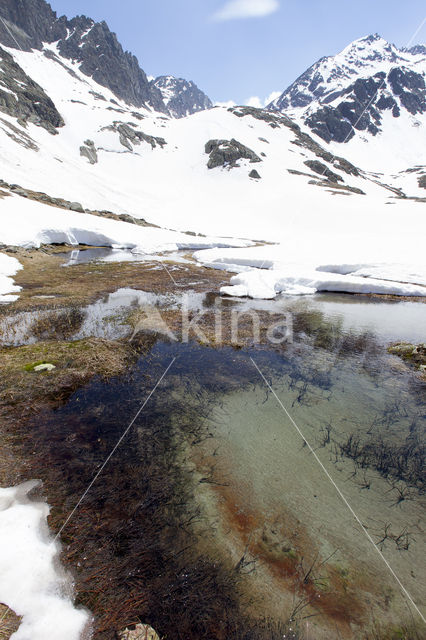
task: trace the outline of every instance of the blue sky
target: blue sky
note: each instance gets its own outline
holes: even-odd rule
[[[123,46],[137,56],[142,68],[150,75],[170,74],[193,80],[215,101],[233,100],[241,104],[252,96],[260,96],[263,101],[271,92],[284,90],[295,78],[320,57],[337,53],[354,39],[376,32],[398,46],[406,45],[426,15],[424,0],[359,0],[355,2],[346,0],[122,0],[50,0],[53,9],[70,17],[81,14],[87,15],[98,21],[105,20]],[[415,38],[413,44],[426,42],[426,24]]]

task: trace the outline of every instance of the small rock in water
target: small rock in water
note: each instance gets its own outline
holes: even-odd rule
[[[55,365],[54,365],[50,363],[45,363],[43,364],[42,364],[35,366],[33,370],[37,372],[48,371],[54,370],[56,368]]]
[[[160,640],[160,638],[153,628],[151,626],[144,624],[137,624],[135,628],[131,630],[127,628],[119,634],[120,640]]]

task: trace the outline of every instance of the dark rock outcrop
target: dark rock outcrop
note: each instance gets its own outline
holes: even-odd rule
[[[0,47],[0,110],[17,119],[19,123],[24,125],[29,122],[46,129],[53,134],[57,134],[57,128],[64,125],[63,119],[53,102],[39,85],[32,80],[14,60],[10,54]]]
[[[45,0],[2,0],[0,4],[0,16],[4,20],[0,20],[0,42],[7,46],[15,48],[18,46],[26,51],[32,48],[42,49],[42,42],[53,42],[67,36],[65,15],[58,19],[51,7]]]
[[[326,106],[318,110],[307,118],[306,123],[313,132],[323,139],[327,143],[333,140],[337,142],[347,142],[355,135],[351,123],[344,119],[340,113],[333,107]]]
[[[285,126],[296,132],[300,131],[300,127],[290,118],[284,114],[277,113],[273,113],[265,109],[261,109],[256,107],[242,106],[228,108],[228,111],[239,117],[251,116],[256,119],[268,123],[271,128],[280,128],[281,126]]]
[[[241,143],[234,139],[228,140],[221,140],[215,139],[207,142],[205,146],[205,153],[210,155],[207,165],[209,169],[215,168],[220,166],[232,168],[236,166],[239,159],[247,159],[252,163],[261,162],[261,158],[253,151]]]
[[[324,164],[319,161],[315,160],[308,160],[303,163],[314,172],[315,172],[332,182],[344,182],[342,177],[332,171]]]
[[[206,94],[201,91],[193,82],[171,76],[161,76],[152,81],[152,84],[159,89],[161,93],[168,110],[172,116],[178,118],[185,117],[194,113],[212,108],[213,104]]]
[[[130,53],[124,51],[115,34],[111,32],[105,22],[97,23],[83,15],[68,21],[67,27],[71,35],[60,40],[58,44],[58,49],[61,55],[80,63],[80,69],[85,75],[90,76],[99,84],[109,88],[114,94],[128,103],[139,107],[147,105],[160,112],[167,112],[160,91],[150,83],[145,73],[140,67],[137,58]]]
[[[121,144],[130,151],[133,151],[133,145],[139,145],[143,142],[150,144],[151,148],[153,149],[157,147],[163,148],[167,143],[164,138],[148,135],[143,132],[136,129],[130,124],[127,124],[119,122],[114,122],[113,124],[103,128],[102,130],[108,130],[116,132],[119,134],[119,139]]]
[[[348,87],[340,92],[335,93],[323,100],[324,105],[308,116],[305,122],[314,132],[326,141],[346,142],[355,135],[355,130],[366,131],[375,136],[381,129],[382,116],[384,111],[391,111],[394,117],[399,117],[402,107],[413,115],[420,114],[426,112],[426,95],[425,80],[421,74],[402,68],[394,68],[387,74],[380,72],[371,77],[358,79]],[[334,106],[326,105],[330,102],[334,102]]]
[[[296,135],[292,143],[300,147],[305,148],[324,160],[331,163],[336,168],[350,175],[359,176],[360,172],[356,167],[344,158],[337,156],[326,150],[310,136],[306,133],[302,131],[298,124],[284,114],[276,112],[273,113],[267,110],[251,107],[240,106],[228,108],[228,111],[241,118],[250,116],[254,118],[268,123],[271,128],[276,129],[284,126],[290,129]]]

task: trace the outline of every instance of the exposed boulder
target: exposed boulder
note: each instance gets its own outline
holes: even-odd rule
[[[84,213],[85,211],[80,202],[71,202],[69,206],[69,208],[70,210],[75,212]]]
[[[253,179],[261,179],[261,177],[259,173],[258,173],[256,169],[254,169],[249,173],[249,177]]]
[[[422,188],[426,189],[426,174],[422,174],[424,175],[419,176],[417,180],[418,180],[418,184],[420,188]]]
[[[91,164],[96,164],[98,161],[97,151],[94,144],[93,140],[86,140],[84,145],[80,146],[80,155],[87,158]]]
[[[230,140],[223,140],[213,139],[208,141],[205,146],[205,153],[210,155],[207,165],[209,169],[210,169],[220,166],[231,168],[237,166],[237,161],[241,159],[247,159],[252,163],[262,162],[261,158],[252,150],[233,138]]]

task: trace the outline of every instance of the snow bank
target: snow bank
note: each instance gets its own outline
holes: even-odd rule
[[[245,249],[213,249],[195,252],[196,259],[208,266],[227,270],[239,274],[232,277],[230,286],[221,287],[221,293],[234,296],[271,299],[281,293],[292,295],[312,294],[323,291],[337,292],[389,294],[403,296],[426,296],[426,265],[408,263],[355,263],[337,262],[330,264],[320,264],[325,251],[317,250],[316,260],[312,251],[308,252],[311,258],[288,261],[282,260],[283,254],[295,258],[288,246],[281,244]],[[327,251],[331,252],[331,247],[327,245]],[[357,247],[358,255],[363,252]]]
[[[0,252],[0,303],[9,302],[14,301],[18,296],[10,294],[21,290],[21,287],[14,285],[11,276],[15,275],[17,271],[21,269],[22,266],[17,259],[8,256]]]
[[[89,616],[86,611],[74,609],[72,602],[72,588],[70,579],[60,568],[58,562],[59,546],[48,536],[47,519],[49,508],[46,503],[29,501],[27,494],[37,485],[37,481],[32,481],[13,488],[0,488],[0,600],[12,609],[18,615],[23,617],[18,631],[11,636],[11,640],[55,640],[80,640],[84,637],[89,638]]]
[[[270,299],[281,293],[292,295],[302,295],[325,291],[332,292],[388,294],[403,296],[426,296],[426,287],[419,285],[408,284],[358,276],[348,275],[328,274],[317,271],[310,271],[302,268],[298,271],[273,269],[265,271],[258,269],[251,270],[232,277],[230,286],[225,286],[220,289],[222,293],[233,296],[248,296],[254,298],[263,298]]]
[[[217,247],[244,247],[254,244],[248,240],[228,239],[213,237],[201,237],[153,227],[144,227],[83,213],[79,213],[48,206],[35,201],[25,199],[18,196],[8,198],[2,209],[2,215],[0,219],[0,241],[6,245],[29,247],[39,247],[44,244],[55,243],[66,243],[72,245],[84,244],[95,246],[108,246],[116,248],[129,248],[138,253],[154,253],[184,249]]]

